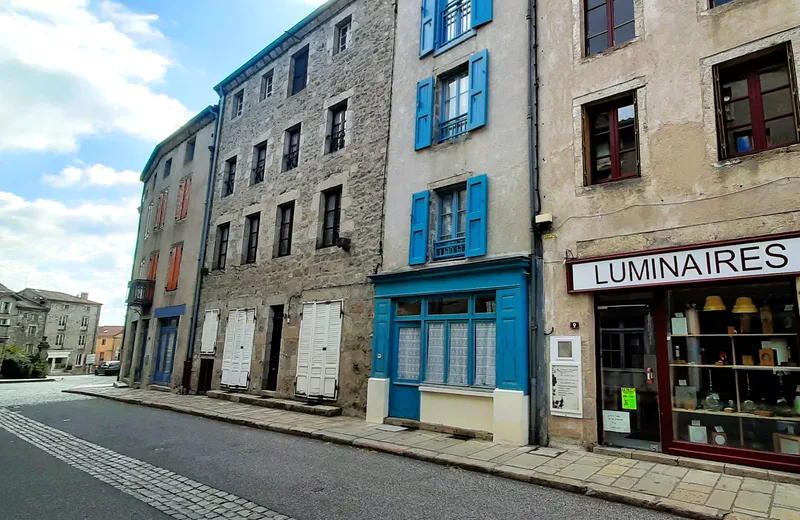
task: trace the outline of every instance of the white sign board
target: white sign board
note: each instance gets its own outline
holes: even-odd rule
[[[603,410],[603,427],[605,431],[621,433],[631,433],[630,422],[630,412],[611,411]]]
[[[86,364],[90,365],[94,365],[96,361],[96,354],[88,354],[86,357]]]
[[[579,418],[583,418],[582,407],[582,378],[581,355],[581,342],[579,336],[550,336],[550,369],[549,373],[550,403],[550,414],[556,416],[563,416]]]
[[[570,265],[570,292],[602,290],[621,288],[742,278],[757,276],[800,273],[800,237],[750,242],[651,254],[642,254],[625,257],[575,263]]]

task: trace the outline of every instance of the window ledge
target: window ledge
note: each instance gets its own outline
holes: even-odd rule
[[[759,161],[770,160],[776,157],[784,154],[800,152],[800,143],[796,143],[781,147],[764,150],[739,156],[729,158],[712,163],[712,167],[716,169],[725,169],[737,166],[743,164],[755,161]]]
[[[454,39],[442,46],[436,49],[433,54],[434,57],[438,56],[444,53],[460,44],[469,39],[477,35],[476,29],[470,29],[469,31]]]
[[[472,387],[459,387],[421,384],[419,387],[420,392],[434,393],[455,395],[488,398],[492,398],[493,396],[494,389],[492,388],[481,389]]]
[[[638,35],[631,40],[627,42],[608,48],[601,52],[589,55],[585,55],[580,58],[579,64],[584,64],[613,54],[634,44],[640,40],[642,36]]]

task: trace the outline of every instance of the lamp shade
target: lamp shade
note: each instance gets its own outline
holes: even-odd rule
[[[731,313],[738,314],[754,314],[759,312],[757,307],[754,304],[751,298],[747,297],[740,297],[736,299],[736,301]]]
[[[706,311],[723,311],[728,310],[724,303],[721,297],[712,295],[707,297],[705,303],[703,310]]]

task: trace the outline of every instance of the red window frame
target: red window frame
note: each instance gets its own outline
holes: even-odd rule
[[[626,20],[621,24],[616,24],[615,15],[615,3],[618,1],[630,1],[632,5],[632,9],[636,9],[632,0],[606,0],[592,7],[590,3],[593,0],[584,0],[584,19],[585,55],[588,56],[600,53],[607,49],[632,40],[626,40],[623,42],[616,42],[616,30],[625,25],[634,24],[634,34],[633,38],[635,38],[635,11],[633,16],[630,20]],[[590,49],[590,40],[595,38],[603,34],[603,32],[596,33],[590,37],[589,26],[590,12],[605,8],[607,46],[603,49],[593,52]]]
[[[584,111],[584,120],[587,184],[590,185],[601,184],[640,176],[639,159],[639,139],[637,109],[635,93],[631,92],[621,96],[586,107]],[[620,149],[620,130],[633,126],[634,132],[634,144],[633,148]],[[622,172],[621,155],[629,152],[636,152],[636,172]],[[608,178],[598,179],[597,162],[601,158],[610,158],[611,164],[611,174]],[[620,126],[618,118],[618,109],[632,105],[634,116],[632,122]],[[598,138],[609,135],[609,154],[598,157],[595,152]],[[593,124],[596,118],[603,114],[608,114],[609,125],[607,130],[596,132]]]
[[[716,103],[720,150],[720,159],[747,156],[768,150],[782,148],[799,142],[798,127],[798,112],[797,89],[791,50],[787,44],[762,55],[737,63],[729,65],[723,64],[715,70]],[[794,119],[795,134],[792,141],[768,145],[766,123],[790,117]],[[788,89],[792,100],[791,111],[765,117],[764,96]],[[789,82],[785,85],[763,90],[761,84],[760,75],[762,70],[773,65],[785,65]],[[726,107],[745,100],[749,101],[750,117],[748,122],[729,126],[725,112]],[[744,129],[751,128],[752,140],[752,149],[741,152],[736,151],[736,140],[729,141],[728,135],[731,130]],[[735,79],[746,79],[747,95],[725,99],[724,94],[724,84]]]

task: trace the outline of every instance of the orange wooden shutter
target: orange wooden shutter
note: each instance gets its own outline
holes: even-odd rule
[[[155,280],[156,278],[159,255],[158,253],[153,253],[150,258],[150,261],[148,277],[149,280]]]
[[[168,274],[167,290],[177,290],[180,267],[180,263],[182,254],[182,245],[178,245],[173,247],[170,253],[170,258]]]
[[[185,218],[188,214],[190,195],[191,181],[191,177],[187,177],[184,182],[183,201],[181,206],[182,210],[181,211],[182,213],[181,218]]]
[[[183,218],[183,211],[184,193],[186,184],[186,180],[182,180],[180,184],[177,198],[176,207],[175,219],[178,220]]]

